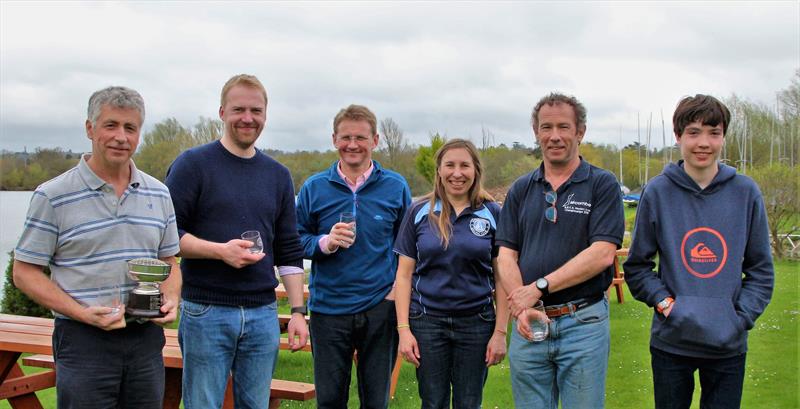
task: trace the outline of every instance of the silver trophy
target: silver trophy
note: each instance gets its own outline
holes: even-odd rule
[[[128,261],[128,276],[138,284],[134,289],[130,291],[126,308],[126,314],[133,317],[154,318],[163,317],[165,314],[161,312],[162,300],[162,294],[160,290],[160,283],[168,278],[171,269],[171,265],[158,259],[150,258],[139,258]]]

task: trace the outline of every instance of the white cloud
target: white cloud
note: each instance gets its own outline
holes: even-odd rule
[[[146,2],[140,3],[0,2],[0,149],[56,145],[80,151],[89,147],[82,130],[87,98],[95,90],[114,83],[134,87],[146,98],[148,126],[173,116],[189,127],[201,116],[216,117],[221,86],[229,76],[243,72],[257,74],[268,89],[270,100],[268,126],[258,146],[289,150],[330,148],[331,121],[337,110],[351,103],[367,104],[381,117],[393,117],[414,143],[425,143],[431,131],[479,139],[482,127],[493,131],[497,142],[533,144],[528,115],[537,99],[553,89],[575,94],[589,108],[589,141],[617,144],[621,125],[626,143],[635,139],[637,111],[645,124],[651,111],[658,126],[663,109],[668,128],[674,105],[681,96],[702,92],[724,97],[734,94],[770,104],[800,65],[800,5],[795,2],[718,2],[704,3],[602,2],[536,3],[304,2]]]

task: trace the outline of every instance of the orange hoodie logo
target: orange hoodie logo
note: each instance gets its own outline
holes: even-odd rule
[[[685,234],[680,247],[683,264],[687,271],[691,274],[699,278],[706,279],[716,276],[723,268],[727,260],[727,245],[723,236],[717,231],[708,227],[700,227],[690,230]]]
[[[691,249],[690,254],[690,258],[692,262],[699,263],[709,263],[717,261],[717,257],[715,253],[710,249],[703,242],[699,242]]]

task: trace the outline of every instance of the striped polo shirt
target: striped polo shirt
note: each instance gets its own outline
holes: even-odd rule
[[[131,160],[131,180],[123,195],[118,198],[112,186],[101,179],[91,170],[86,162],[90,155],[84,155],[77,166],[38,187],[32,197],[20,241],[15,249],[15,259],[32,264],[50,267],[52,280],[79,303],[90,306],[92,299],[132,288],[134,284],[127,276],[127,260],[141,257],[160,258],[176,255],[179,249],[175,215],[168,188],[156,179],[138,170]]]

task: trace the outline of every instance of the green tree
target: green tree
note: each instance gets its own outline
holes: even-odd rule
[[[190,130],[184,127],[174,118],[169,118],[156,124],[152,130],[144,135],[142,146],[134,158],[137,165],[140,169],[158,179],[164,181],[167,170],[176,157],[185,150],[195,145],[195,139]]]
[[[483,166],[483,184],[486,189],[490,189],[509,186],[515,180],[519,177],[531,171],[538,166],[539,162],[530,149],[510,148],[502,144],[501,145],[486,148],[481,151],[481,158]]]
[[[419,147],[415,163],[417,171],[430,183],[432,184],[435,176],[436,168],[435,160],[434,156],[436,152],[445,142],[445,138],[438,134],[438,132],[430,136],[431,146],[421,146]]]
[[[30,186],[35,187],[41,184],[49,179],[48,175],[40,163],[35,162],[28,165],[23,176],[22,185],[26,187]]]
[[[766,209],[773,250],[776,256],[781,259],[784,255],[783,248],[786,239],[786,234],[794,234],[800,227],[792,224],[797,222],[800,211],[800,187],[800,166],[791,167],[785,164],[773,163],[773,165],[762,166],[753,170],[751,176],[758,184],[762,193]]]
[[[33,301],[18,289],[13,282],[13,265],[14,261],[13,252],[9,252],[9,262],[5,271],[5,280],[3,290],[3,295],[1,308],[3,313],[27,316],[44,317],[48,317],[52,318],[51,312]],[[45,267],[45,273],[48,277],[50,274],[49,267]]]

